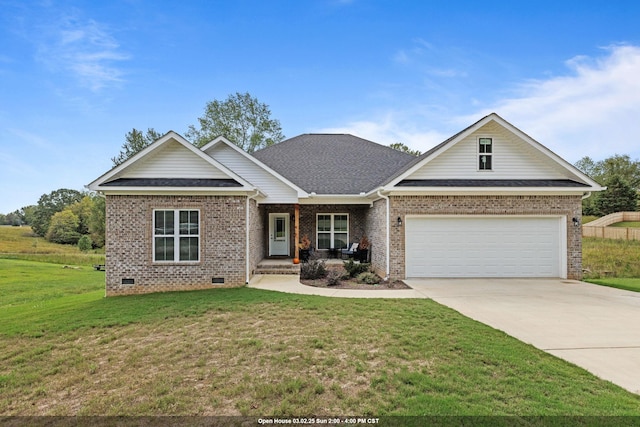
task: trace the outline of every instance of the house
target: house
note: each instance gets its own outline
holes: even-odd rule
[[[271,257],[289,259],[297,256],[297,241],[306,234],[320,255],[366,236],[371,241],[371,266],[380,276],[395,279],[423,277],[540,277],[581,278],[581,199],[602,189],[596,182],[493,112],[417,158],[349,134],[303,134],[248,155],[221,136],[199,149],[174,132],[169,132],[153,144],[89,184],[88,188],[106,196],[106,293],[111,295],[243,285],[249,281],[261,260]]]

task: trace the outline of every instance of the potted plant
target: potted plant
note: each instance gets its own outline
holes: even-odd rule
[[[368,251],[370,246],[370,242],[365,234],[360,240],[358,246],[357,252],[356,252],[355,256],[359,261],[363,263],[367,262],[368,258]]]
[[[309,258],[310,254],[310,252],[311,242],[309,238],[306,234],[301,237],[298,247],[299,247],[299,258],[301,262],[307,262]]]

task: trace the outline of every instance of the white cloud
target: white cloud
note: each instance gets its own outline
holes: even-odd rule
[[[123,81],[123,73],[116,63],[129,59],[129,55],[122,52],[119,44],[103,25],[93,20],[82,20],[72,16],[66,16],[53,26],[46,27],[42,37],[38,41],[38,50],[37,57],[55,71],[68,71],[79,80],[80,84],[89,88],[93,91],[98,91],[106,87]]]
[[[402,110],[387,111],[370,120],[354,121],[321,131],[351,133],[384,144],[402,142],[415,149],[426,151],[491,112],[495,112],[532,137],[568,161],[572,163],[587,155],[599,161],[615,154],[628,154],[634,159],[640,157],[640,145],[637,140],[640,129],[640,46],[615,45],[603,49],[604,54],[599,57],[577,56],[566,61],[567,73],[544,80],[531,80],[518,85],[511,96],[497,101],[491,106],[456,116],[446,106],[425,108],[416,104]],[[478,108],[477,103],[472,103],[471,108]],[[495,88],[496,93],[505,88]]]
[[[499,101],[492,107],[461,118],[460,122],[469,124],[493,110],[531,136],[569,161],[573,162],[587,155],[597,160],[606,158],[616,153],[629,154],[633,157],[640,156],[640,148],[636,136],[639,130],[640,106],[640,46],[618,45],[605,48],[606,55],[595,58],[580,56],[567,60],[566,65],[570,71],[567,75],[552,77],[546,80],[533,80],[520,85],[517,96]]]
[[[355,121],[342,126],[321,129],[316,132],[322,133],[347,133],[385,145],[401,142],[414,149],[424,152],[446,139],[449,136],[436,130],[421,130],[410,124],[409,118],[401,118],[396,114],[388,113],[374,121]]]

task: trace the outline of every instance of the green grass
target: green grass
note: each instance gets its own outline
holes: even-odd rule
[[[42,238],[35,235],[30,227],[22,227],[0,226],[0,259],[13,259],[51,263],[78,266],[90,266],[96,264],[104,264],[104,249],[90,251],[86,253],[81,252],[75,245],[62,245],[49,242]]]
[[[8,296],[21,287],[22,296],[0,306],[0,413],[6,415],[203,415],[291,416],[348,415],[368,416],[389,415],[584,415],[603,416],[640,414],[640,397],[599,379],[581,369],[461,315],[430,300],[341,299],[286,294],[242,288],[103,298],[103,273],[80,270],[67,271],[55,265],[2,260],[0,287]],[[42,277],[70,274],[56,285],[44,286]]]
[[[601,217],[595,216],[588,216],[584,215],[586,216],[582,216],[582,224],[585,224],[593,221],[600,218]]]
[[[608,277],[615,277],[640,278],[640,241],[591,238],[583,238],[582,242],[583,252],[583,268],[587,269],[585,275],[585,279],[598,279]]]
[[[611,227],[634,228],[639,228],[640,226],[640,222],[636,221],[622,221],[624,222],[620,222],[609,225]]]
[[[616,288],[631,291],[640,292],[640,278],[603,278],[599,279],[588,279],[589,282],[597,284]]]

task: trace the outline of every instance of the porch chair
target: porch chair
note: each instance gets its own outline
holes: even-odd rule
[[[359,243],[355,242],[356,243],[351,243],[349,247],[345,249],[341,249],[341,255],[342,259],[346,259],[353,258],[355,253],[357,252],[357,250]]]

